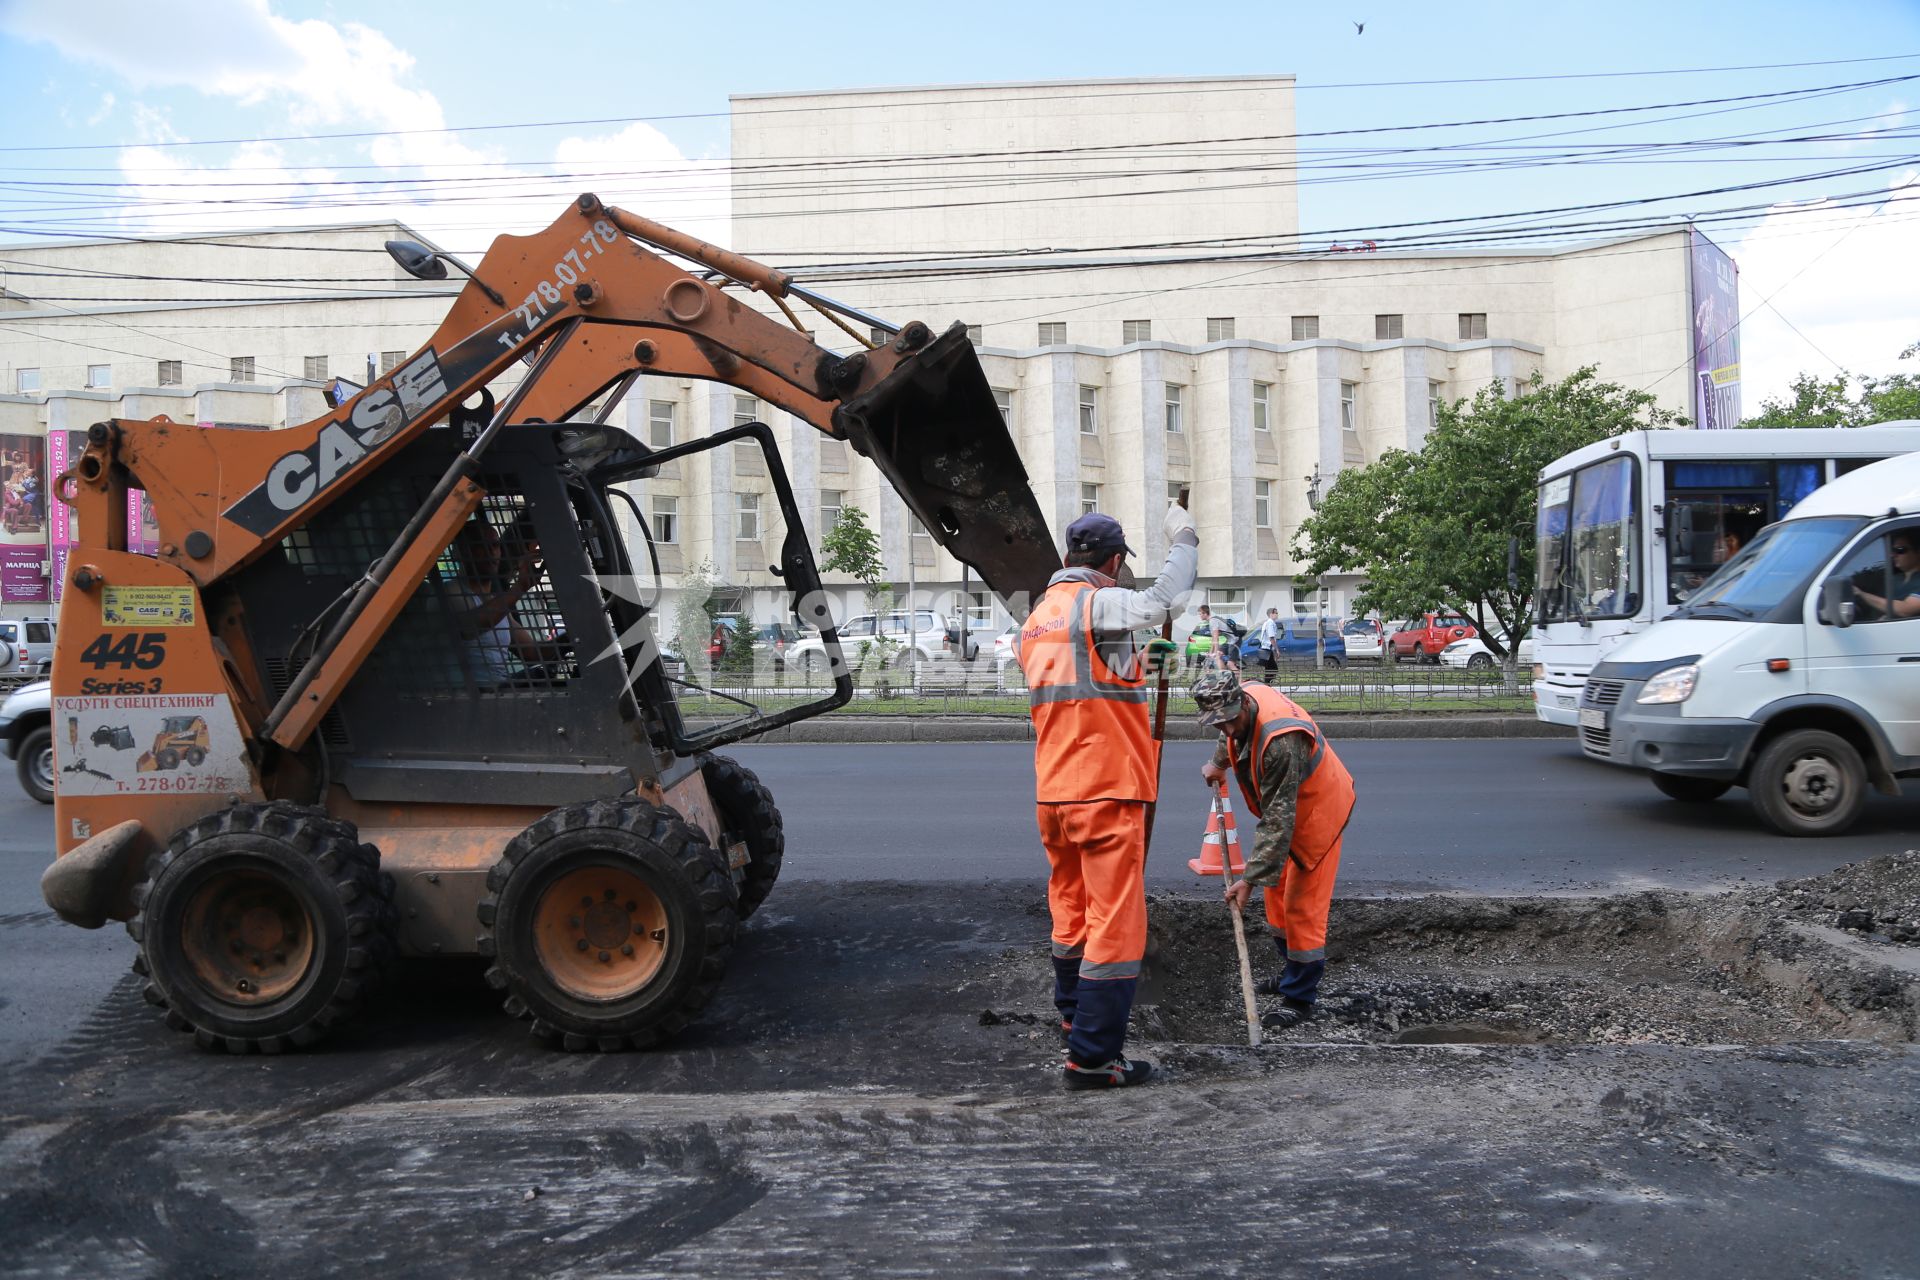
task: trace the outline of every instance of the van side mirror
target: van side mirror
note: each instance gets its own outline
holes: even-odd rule
[[[1834,577],[1823,582],[1821,592],[1821,621],[1844,629],[1855,624],[1857,610],[1852,595],[1852,584],[1844,577]]]

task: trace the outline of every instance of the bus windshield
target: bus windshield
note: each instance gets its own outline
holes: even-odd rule
[[[1694,618],[1746,620],[1762,616],[1803,592],[1812,575],[1828,562],[1843,541],[1864,523],[1857,517],[1828,517],[1797,520],[1771,526],[1724,564],[1696,590],[1674,616]]]
[[[1542,622],[1631,617],[1640,609],[1643,597],[1635,459],[1623,454],[1588,466],[1568,476],[1557,477],[1542,484],[1539,501],[1537,535],[1539,617]]]

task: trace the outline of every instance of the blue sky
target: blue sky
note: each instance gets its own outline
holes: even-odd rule
[[[1920,171],[1920,3],[1710,5],[1404,4],[850,6],[597,4],[295,3],[284,0],[198,0],[178,7],[118,0],[0,0],[0,70],[11,96],[0,134],[0,240],[402,217],[456,250],[478,253],[495,232],[544,225],[568,194],[587,185],[636,209],[722,238],[729,93],[1065,78],[1290,73],[1298,77],[1297,128],[1304,135],[1550,113],[1616,111],[1590,118],[1300,140],[1301,148],[1449,144],[1529,138],[1546,150],[1804,132],[1817,141],[1463,174],[1387,172],[1377,151],[1299,191],[1306,232],[1683,193],[1859,167],[1873,171],[1647,206],[1662,215],[1895,189]],[[1912,369],[1893,357],[1920,334],[1912,287],[1920,265],[1920,184],[1851,208],[1777,213],[1713,231],[1741,263],[1750,409],[1795,371]],[[480,175],[515,179],[532,198],[514,203],[494,181],[466,183],[460,200],[421,201],[354,181]],[[1620,108],[1788,92],[1783,100],[1618,113]],[[1625,73],[1819,61],[1830,65],[1659,75]],[[243,195],[278,198],[274,206],[193,203]],[[608,123],[495,130],[483,126],[591,119]],[[553,171],[598,176],[530,184]],[[290,140],[180,146],[230,138]],[[1867,80],[1890,83],[1803,93]]]

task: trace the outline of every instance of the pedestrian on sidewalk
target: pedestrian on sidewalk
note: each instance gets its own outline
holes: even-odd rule
[[[1266,914],[1283,970],[1255,984],[1261,994],[1280,997],[1280,1007],[1262,1017],[1262,1026],[1284,1031],[1312,1016],[1325,966],[1328,913],[1340,859],[1342,835],[1356,803],[1353,779],[1310,715],[1280,691],[1258,682],[1241,683],[1231,671],[1206,672],[1192,687],[1201,725],[1220,729],[1224,736],[1212,759],[1202,766],[1202,778],[1210,789],[1219,787],[1230,770],[1238,782],[1248,810],[1259,819],[1244,877],[1228,887],[1224,895],[1236,911],[1243,910],[1255,885],[1263,889]]]
[[[1277,607],[1269,607],[1259,630],[1257,645],[1260,651],[1261,665],[1268,673],[1277,673],[1277,652],[1282,634],[1282,626],[1280,622]]]
[[[1069,1090],[1138,1085],[1152,1076],[1151,1063],[1127,1060],[1123,1045],[1147,940],[1144,864],[1148,807],[1157,799],[1158,768],[1150,718],[1146,655],[1163,641],[1140,647],[1134,632],[1160,626],[1182,608],[1195,580],[1198,542],[1193,519],[1176,503],[1166,513],[1167,558],[1152,587],[1141,592],[1114,585],[1130,552],[1120,523],[1101,513],[1085,514],[1068,527],[1066,567],[1056,573],[1021,631],[1018,656],[1028,683],[1036,744],[1037,822],[1048,859],[1054,998],[1067,1048],[1064,1081]]]

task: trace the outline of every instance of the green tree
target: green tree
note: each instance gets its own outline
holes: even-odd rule
[[[884,582],[885,568],[878,538],[868,524],[864,510],[857,506],[844,506],[835,524],[821,539],[822,558],[820,565],[823,570],[848,574],[863,584],[868,607],[877,611],[884,608],[891,593],[891,586]]]
[[[1497,382],[1468,400],[1444,405],[1422,451],[1389,450],[1376,463],[1343,471],[1293,538],[1293,550],[1308,578],[1336,572],[1358,572],[1367,580],[1357,604],[1393,616],[1409,616],[1444,605],[1473,618],[1489,648],[1501,657],[1511,677],[1514,656],[1495,634],[1496,628],[1516,643],[1526,635],[1535,580],[1534,556],[1538,471],[1570,450],[1629,431],[1682,424],[1687,420],[1658,406],[1651,395],[1600,382],[1590,366],[1552,384],[1537,375],[1511,398]],[[1509,578],[1509,545],[1517,547],[1517,561]]]
[[[1748,428],[1827,427],[1856,427],[1894,420],[1920,418],[1920,374],[1898,373],[1884,378],[1843,372],[1828,380],[1803,373],[1793,379],[1788,397],[1763,399],[1759,413],[1741,424]],[[1920,342],[1901,352],[1900,360],[1920,359]]]
[[[712,563],[704,558],[682,573],[681,589],[674,613],[674,647],[680,655],[693,682],[703,687],[709,683],[709,664],[708,647],[715,623],[709,605],[713,587]]]

